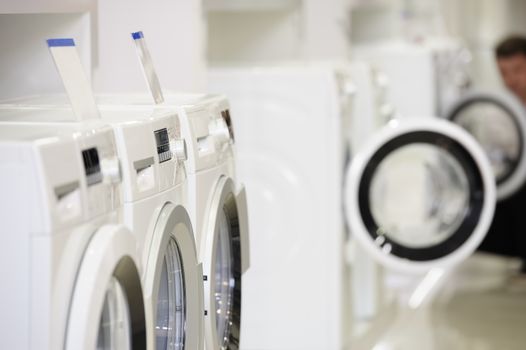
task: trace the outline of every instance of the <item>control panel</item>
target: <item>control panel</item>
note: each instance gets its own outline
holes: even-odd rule
[[[96,146],[82,151],[82,156],[88,187],[96,184],[102,182],[102,175],[99,156]]]

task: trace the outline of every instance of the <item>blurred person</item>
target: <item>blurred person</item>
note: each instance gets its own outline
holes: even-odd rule
[[[510,36],[499,43],[495,49],[495,54],[498,67],[503,80],[508,89],[512,92],[526,105],[526,37],[518,36]]]
[[[509,198],[498,203],[496,209],[493,221],[486,237],[482,243],[479,249],[493,253],[509,256],[518,257],[522,259],[522,265],[521,272],[523,277],[526,277],[526,186],[523,186],[518,192]],[[506,38],[497,44],[495,48],[495,58],[503,81],[507,88],[526,106],[526,37],[515,35]]]

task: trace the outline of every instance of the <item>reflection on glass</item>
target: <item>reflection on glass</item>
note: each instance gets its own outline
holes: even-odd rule
[[[186,320],[185,307],[185,290],[183,268],[182,261],[177,243],[173,238],[170,238],[164,257],[157,299],[157,317],[155,326],[156,332],[156,349],[160,350],[169,349],[180,350],[184,349]]]
[[[131,324],[128,300],[122,286],[116,278],[112,277],[107,288],[105,296],[104,303],[100,320],[97,341],[97,350],[122,349],[131,349]]]
[[[232,251],[231,248],[231,235],[229,221],[226,213],[223,209],[219,216],[219,229],[215,249],[216,253],[215,276],[215,301],[216,323],[216,328],[220,347],[225,347],[228,341],[230,333],[231,317],[233,305],[233,291],[235,283],[233,276]]]
[[[423,143],[415,143],[400,148],[383,159],[373,175],[370,191],[371,207],[372,215],[379,228],[379,240],[384,234],[395,242],[411,248],[422,248],[438,244],[449,238],[461,224],[468,208],[469,192],[469,185],[465,173],[457,160],[444,150],[436,146]]]
[[[514,169],[520,157],[520,150],[521,144],[519,131],[511,114],[500,106],[491,101],[478,101],[462,108],[454,117],[454,121],[464,128],[474,136],[482,146],[486,153],[489,159],[498,182],[509,175]]]

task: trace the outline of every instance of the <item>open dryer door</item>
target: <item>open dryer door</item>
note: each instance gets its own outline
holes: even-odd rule
[[[207,311],[205,319],[206,349],[224,349],[235,350],[239,349],[241,318],[241,277],[247,262],[243,263],[244,253],[244,245],[248,243],[246,238],[247,218],[242,218],[242,215],[246,215],[246,200],[241,196],[243,202],[239,203],[233,181],[226,177],[221,177],[217,182],[208,211],[204,236],[206,240],[202,247],[203,267],[204,273],[207,277],[204,286],[204,306]]]
[[[148,326],[148,331],[153,333],[148,333],[148,349],[203,349],[203,331],[202,327],[203,307],[203,289],[201,265],[197,262],[197,255],[191,222],[186,209],[168,202],[161,210],[150,240],[150,246],[146,258],[146,269],[143,282],[146,305],[146,319]]]
[[[490,161],[497,184],[497,196],[499,200],[504,199],[514,194],[523,185],[526,178],[526,108],[513,95],[503,92],[486,92],[481,91],[468,93],[456,103],[452,107],[445,115],[446,118],[461,126],[474,136],[486,153]]]
[[[406,120],[402,122],[393,121],[379,132],[356,156],[346,174],[346,211],[352,234],[373,257],[386,267],[403,271],[424,271],[430,268],[447,266],[460,262],[475,250],[485,235],[492,219],[496,198],[495,184],[489,163],[478,143],[464,130],[444,120]]]
[[[146,349],[146,327],[143,295],[136,257],[136,243],[132,234],[124,226],[108,225],[99,229],[92,238],[86,250],[77,276],[69,313],[65,349]]]

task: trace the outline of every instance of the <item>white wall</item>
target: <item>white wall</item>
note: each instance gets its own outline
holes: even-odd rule
[[[86,12],[90,11],[94,8],[95,0],[44,0],[46,1],[38,0],[2,0],[0,3],[0,13],[5,14],[20,14],[25,13],[39,14],[43,13],[52,14],[79,12]]]
[[[84,66],[89,72],[91,64],[91,41],[90,18],[89,13],[62,13],[56,14],[16,13],[14,14],[0,14],[0,76],[0,99],[6,99],[37,94],[54,93],[65,93],[64,89],[47,46],[45,39],[71,37],[75,39]]]
[[[94,88],[96,92],[110,93],[127,92],[146,92],[147,88],[142,73],[130,33],[142,30],[144,34],[162,86],[164,90],[203,91],[205,86],[205,61],[204,24],[200,0],[100,0],[98,4],[97,35],[95,42],[97,49],[95,53]]]
[[[350,41],[348,37],[348,16],[349,0],[309,0],[287,1],[283,0],[281,6],[274,6],[270,8],[252,8],[246,5],[242,8],[234,9],[228,7],[223,10],[216,8],[208,13],[208,48],[207,57],[211,63],[256,62],[268,62],[298,60],[321,60],[342,59],[348,56]],[[230,1],[235,4],[235,0]]]
[[[147,92],[130,33],[139,30],[144,31],[162,85],[165,90],[203,91],[205,87],[205,55],[204,20],[200,0],[153,0],[147,1],[127,0],[1,0],[0,5],[0,42],[2,49],[0,53],[0,100],[32,94],[64,92],[63,88],[44,40],[54,37],[74,37],[81,56],[82,62],[92,81],[96,92]]]
[[[301,56],[301,51],[296,39],[300,34],[300,14],[298,10],[293,8],[280,11],[260,12],[251,11],[247,12],[231,12],[219,13],[215,12],[208,15],[208,41],[207,56],[209,61],[214,63],[223,62],[249,62],[274,61],[296,59]]]
[[[303,54],[305,58],[312,59],[323,59],[344,58],[348,57],[350,44],[348,33],[350,26],[348,15],[351,3],[347,0],[327,0],[323,1],[315,0],[305,0],[303,13],[304,19],[303,23],[304,27],[303,36]]]

